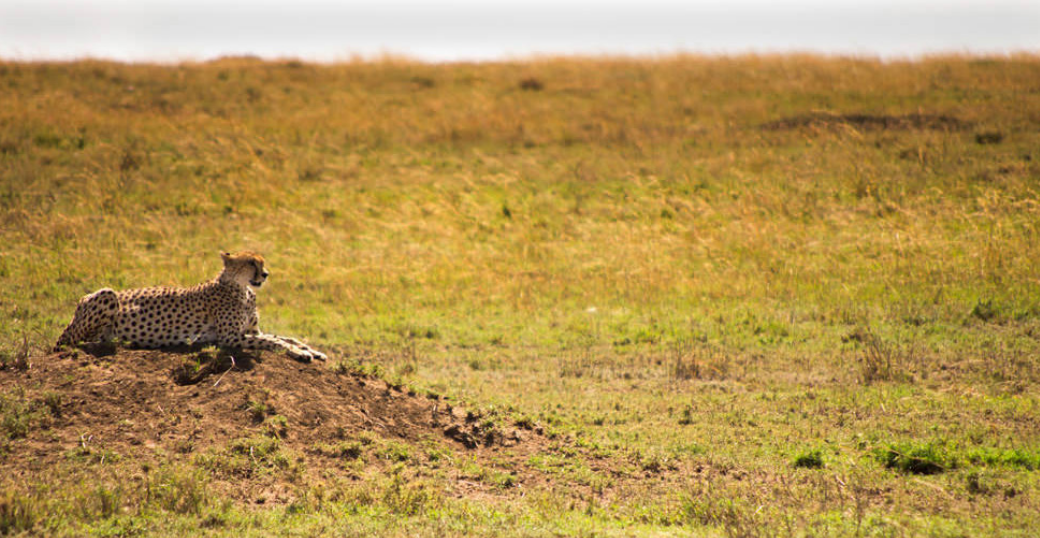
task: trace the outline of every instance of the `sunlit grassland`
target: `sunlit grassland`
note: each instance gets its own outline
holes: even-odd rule
[[[639,493],[592,508],[562,502],[557,511],[518,500],[507,523],[477,518],[468,532],[570,532],[638,524],[699,532],[933,534],[1024,532],[1040,524],[1037,470],[1010,455],[1040,453],[1037,355],[1040,350],[1040,199],[1040,60],[1028,56],[994,59],[953,57],[904,62],[786,57],[543,60],[497,64],[426,65],[392,60],[327,66],[243,60],[176,66],[131,66],[88,61],[68,64],[0,63],[0,353],[13,358],[25,343],[38,355],[57,338],[80,296],[98,288],[198,283],[217,274],[220,250],[252,249],[265,254],[273,277],[259,295],[264,330],[298,336],[339,356],[377,361],[388,375],[451,393],[475,406],[512,410],[629,460],[635,472],[661,469],[679,476],[677,488]],[[932,448],[954,461],[943,473],[921,477],[884,467],[882,452],[892,447]],[[916,116],[956,120],[934,125],[879,125],[834,119],[849,114],[898,118]],[[610,478],[584,476],[580,461],[559,467],[539,461],[565,484],[583,480],[609,490]],[[537,527],[555,513],[569,513],[575,527]],[[794,468],[794,460],[819,450],[823,468]],[[709,481],[689,471],[701,465],[730,471]],[[442,531],[432,516],[415,524]]]

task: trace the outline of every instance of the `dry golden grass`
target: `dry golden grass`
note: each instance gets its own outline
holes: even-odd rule
[[[398,61],[328,65],[234,59],[169,67],[90,62],[0,65],[0,351],[17,356],[25,339],[38,350],[55,341],[79,296],[97,288],[196,283],[216,273],[220,249],[250,248],[267,256],[273,277],[260,296],[266,330],[304,337],[341,355],[376,356],[387,375],[532,417],[613,453],[630,453],[637,468],[682,474],[679,491],[633,493],[630,501],[586,510],[551,495],[511,508],[512,525],[475,517],[469,531],[514,534],[627,527],[634,533],[665,528],[734,534],[1012,534],[1035,526],[1040,496],[1034,470],[1005,462],[1040,451],[1035,421],[1040,321],[1038,295],[1040,60],[1033,56],[990,58],[947,56],[910,62],[794,56],[676,57],[653,59],[549,59],[509,63],[430,65]],[[891,446],[959,460],[960,466],[932,478],[909,477],[881,464]],[[581,466],[559,468],[540,461],[567,483],[607,480]],[[564,527],[538,527],[560,502],[568,506]],[[685,475],[699,465],[734,471],[723,475]],[[793,468],[802,457],[822,456],[823,468]],[[664,511],[661,519],[638,510],[642,504]]]

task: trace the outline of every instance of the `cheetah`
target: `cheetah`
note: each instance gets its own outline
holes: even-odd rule
[[[326,360],[327,356],[296,339],[262,333],[258,326],[259,317],[256,305],[256,294],[251,287],[259,288],[270,274],[264,268],[264,259],[256,253],[245,251],[233,254],[226,252],[221,253],[224,267],[221,273],[213,280],[188,288],[154,287],[120,291],[104,288],[83,297],[79,302],[72,321],[57,340],[56,348],[94,340],[126,342],[135,347],[152,348],[181,345],[208,344],[251,351],[268,350],[283,350],[292,358],[307,362],[315,359]]]

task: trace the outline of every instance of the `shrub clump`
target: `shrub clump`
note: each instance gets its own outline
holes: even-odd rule
[[[892,444],[886,448],[877,450],[876,456],[887,468],[894,469],[907,473],[925,475],[938,474],[957,467],[957,461],[938,446],[933,444],[923,446],[905,445],[896,446]]]
[[[795,458],[793,463],[794,467],[798,468],[819,469],[825,466],[823,455],[821,450],[815,449],[799,455]]]

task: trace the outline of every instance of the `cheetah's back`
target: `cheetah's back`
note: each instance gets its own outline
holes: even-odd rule
[[[211,343],[217,340],[215,325],[207,305],[207,298],[212,296],[205,284],[189,288],[154,287],[118,292],[119,310],[116,316],[113,335],[116,339],[128,342],[137,346],[150,348],[199,343]]]

